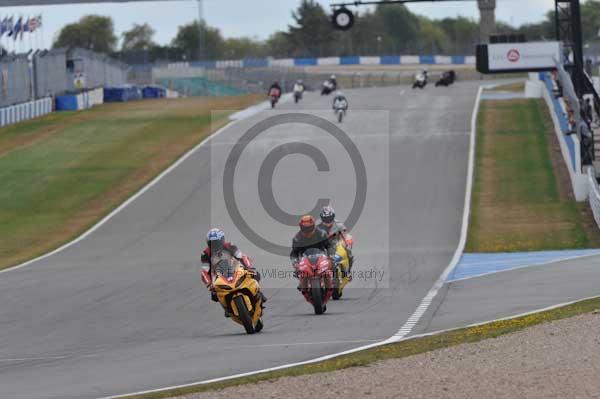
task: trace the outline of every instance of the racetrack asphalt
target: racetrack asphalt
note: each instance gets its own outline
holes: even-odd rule
[[[300,111],[334,121],[330,99],[310,92],[298,106],[290,102],[234,124],[201,147],[164,178],[87,237],[59,253],[25,267],[0,274],[0,385],[3,398],[93,398],[177,385],[306,360],[388,338],[399,330],[449,263],[459,240],[465,191],[469,145],[470,121],[478,86],[476,82],[462,82],[448,88],[413,91],[408,87],[347,90],[351,110],[340,126],[358,148],[366,169],[366,202],[360,217],[352,230],[355,237],[356,271],[364,273],[346,289],[342,300],[329,303],[326,315],[316,316],[297,291],[294,278],[272,275],[273,271],[289,271],[289,260],[259,248],[242,234],[224,206],[222,183],[225,161],[238,139],[254,124],[271,116]],[[326,155],[329,171],[320,171],[306,155],[290,154],[279,162],[273,175],[273,193],[281,210],[299,215],[311,209],[318,198],[329,198],[343,221],[352,207],[356,185],[351,160],[340,144],[318,128],[295,123],[268,129],[247,146],[236,169],[234,190],[242,216],[259,234],[280,245],[289,245],[296,228],[275,222],[259,202],[258,171],[267,154],[278,146],[298,142],[315,146]],[[263,284],[268,298],[264,331],[250,337],[240,327],[224,317],[220,306],[211,302],[199,276],[199,258],[207,229],[215,225],[224,228],[228,237],[250,255],[263,273]]]
[[[459,327],[495,319],[517,315],[560,304],[600,295],[600,257],[596,255],[561,261],[543,265],[526,267],[462,280],[448,282],[440,291],[429,310],[412,333],[430,332]]]

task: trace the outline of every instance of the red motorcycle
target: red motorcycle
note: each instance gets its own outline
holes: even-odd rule
[[[273,108],[275,108],[275,106],[279,99],[281,95],[281,92],[276,88],[272,88],[269,93],[271,106]]]
[[[332,296],[334,287],[332,265],[331,259],[322,251],[315,248],[311,248],[304,252],[302,257],[295,267],[298,274],[300,285],[300,290],[307,301],[313,305],[315,314],[323,314],[326,310],[326,304]]]

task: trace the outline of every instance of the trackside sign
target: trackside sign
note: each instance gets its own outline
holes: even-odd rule
[[[528,42],[526,43],[505,43],[482,45],[477,46],[477,68],[480,72],[485,73],[536,71],[541,71],[555,69],[556,65],[556,60],[561,60],[561,44],[558,42]]]

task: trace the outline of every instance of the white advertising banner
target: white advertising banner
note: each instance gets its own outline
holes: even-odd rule
[[[524,43],[510,43],[488,44],[489,71],[506,70],[525,70],[548,69],[555,68],[556,61],[561,59],[559,42],[528,42]]]

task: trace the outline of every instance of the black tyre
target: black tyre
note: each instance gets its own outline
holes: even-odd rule
[[[341,299],[342,293],[342,292],[339,287],[340,287],[341,277],[342,279],[341,271],[339,267],[335,270],[333,281],[333,290],[332,299],[337,300]]]
[[[252,319],[250,314],[247,308],[243,296],[238,296],[234,298],[234,302],[238,311],[240,321],[241,321],[245,329],[248,334],[253,334],[255,331],[254,327],[252,323]]]
[[[342,123],[343,119],[343,112],[338,112],[338,122],[341,123]]]
[[[322,291],[320,284],[320,278],[314,278],[311,283],[311,297],[313,304],[314,310],[317,315],[323,314],[324,310],[323,302]]]
[[[271,100],[271,106],[273,110],[275,107],[276,102],[273,100]]]
[[[255,334],[256,333],[260,332],[263,328],[263,324],[262,319],[259,319],[254,329]]]

